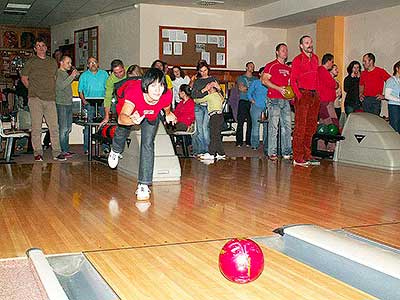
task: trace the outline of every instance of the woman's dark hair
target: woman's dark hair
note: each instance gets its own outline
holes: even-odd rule
[[[161,63],[164,69],[165,65],[165,62],[162,61],[158,59],[152,62],[154,63],[151,64],[151,68],[154,68],[157,63]]]
[[[201,68],[205,67],[209,70],[207,71],[210,71],[210,68],[208,64],[205,60],[200,60],[197,65],[196,69],[198,72],[197,77],[199,78],[201,77],[199,71]]]
[[[264,72],[265,66],[261,67],[258,71],[258,74],[260,74]]]
[[[156,81],[163,85],[164,88],[163,93],[164,95],[167,91],[167,85],[164,73],[160,70],[156,68],[149,68],[145,73],[142,78],[141,86],[143,94],[144,93],[148,93],[148,89],[149,85]]]
[[[199,61],[196,68],[198,72],[202,67],[206,67],[209,71],[210,69],[210,68],[208,64],[205,60],[199,60]]]
[[[174,81],[176,78],[173,72],[173,69],[177,68],[177,70],[178,68],[180,72],[180,76],[183,78],[185,77],[185,73],[184,72],[180,66],[173,66],[172,71],[170,75],[171,80]]]
[[[354,65],[357,65],[355,64],[359,65],[360,70],[361,72],[361,64],[357,61],[353,61],[348,65],[347,70],[348,75],[351,75],[352,73],[352,72]]]
[[[400,61],[398,61],[398,62],[394,64],[393,69],[393,76],[395,76],[397,72],[397,70],[395,69],[400,68]]]
[[[186,95],[190,97],[192,92],[192,88],[187,84],[182,84],[179,89],[180,92],[184,92]]]

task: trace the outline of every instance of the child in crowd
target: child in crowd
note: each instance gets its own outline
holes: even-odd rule
[[[174,113],[177,119],[177,123],[173,126],[165,127],[169,135],[176,131],[186,131],[195,120],[194,108],[195,110],[195,103],[191,96],[192,88],[187,84],[182,84],[179,88],[179,95],[180,101],[176,107]]]
[[[207,85],[208,91],[208,95],[204,97],[202,102],[207,101],[208,113],[210,117],[209,125],[210,129],[210,137],[209,152],[204,154],[200,156],[200,160],[206,160],[223,159],[226,157],[222,141],[221,133],[224,120],[222,111],[224,98],[221,93],[220,86],[216,82],[212,82]]]

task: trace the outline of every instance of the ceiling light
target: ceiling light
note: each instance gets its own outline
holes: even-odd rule
[[[4,14],[13,15],[26,15],[27,13],[27,11],[13,10],[4,10],[3,12]]]
[[[31,6],[31,4],[26,4],[12,3],[8,3],[6,7],[6,9],[17,9],[28,10]]]
[[[218,4],[224,4],[224,1],[222,0],[199,0],[195,2],[198,3],[196,4],[203,6],[210,6]]]

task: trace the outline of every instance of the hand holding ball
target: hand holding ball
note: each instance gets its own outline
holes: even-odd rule
[[[295,96],[293,89],[291,86],[287,86],[283,88],[285,89],[285,91],[283,95],[285,99],[293,99]]]

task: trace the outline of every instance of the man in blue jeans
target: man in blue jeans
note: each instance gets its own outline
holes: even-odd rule
[[[88,69],[84,72],[82,74],[79,79],[78,91],[82,102],[82,106],[87,110],[87,121],[92,122],[95,115],[95,107],[89,104],[86,100],[86,98],[104,98],[105,94],[105,88],[108,75],[109,74],[105,71],[99,68],[98,60],[94,57],[89,57],[87,61],[87,65]],[[89,142],[88,139],[89,132],[88,126],[85,126],[84,131],[84,150],[85,154],[88,153]],[[101,112],[104,110],[103,105],[100,105]],[[100,113],[103,115],[105,113]]]
[[[251,143],[251,124],[252,126],[250,111],[250,102],[247,96],[248,89],[253,81],[257,79],[257,77],[254,77],[253,74],[255,66],[253,62],[246,62],[246,71],[243,75],[239,76],[237,80],[238,88],[240,92],[240,98],[239,102],[237,119],[236,142],[236,146],[240,148],[243,144],[243,126],[245,122],[247,122],[247,126],[245,138],[246,147],[250,147]]]
[[[72,153],[69,150],[69,135],[72,129],[72,124],[73,120],[72,115],[72,89],[71,84],[75,77],[78,73],[78,71],[74,69],[69,76],[68,72],[72,68],[71,62],[71,58],[67,56],[63,56],[60,61],[60,66],[57,72],[56,81],[56,105],[59,128],[59,138],[61,150],[64,158],[68,158],[72,157]]]
[[[250,112],[252,125],[251,128],[251,145],[253,150],[257,150],[259,146],[260,142],[260,121],[265,121],[262,123],[263,131],[263,146],[264,154],[267,155],[268,147],[268,123],[264,120],[263,120],[262,116],[266,117],[266,102],[268,89],[259,79],[252,82],[248,90],[247,95],[249,100],[251,104]],[[264,70],[264,66],[258,70],[261,77]]]
[[[269,159],[274,161],[278,159],[277,152],[277,142],[278,126],[281,126],[282,148],[282,154],[284,159],[290,159],[292,154],[291,131],[291,113],[289,100],[284,97],[289,81],[291,69],[285,63],[288,56],[288,49],[286,44],[281,43],[276,46],[276,59],[265,66],[261,80],[268,88],[268,104],[267,102],[269,120],[268,129],[268,153]]]

